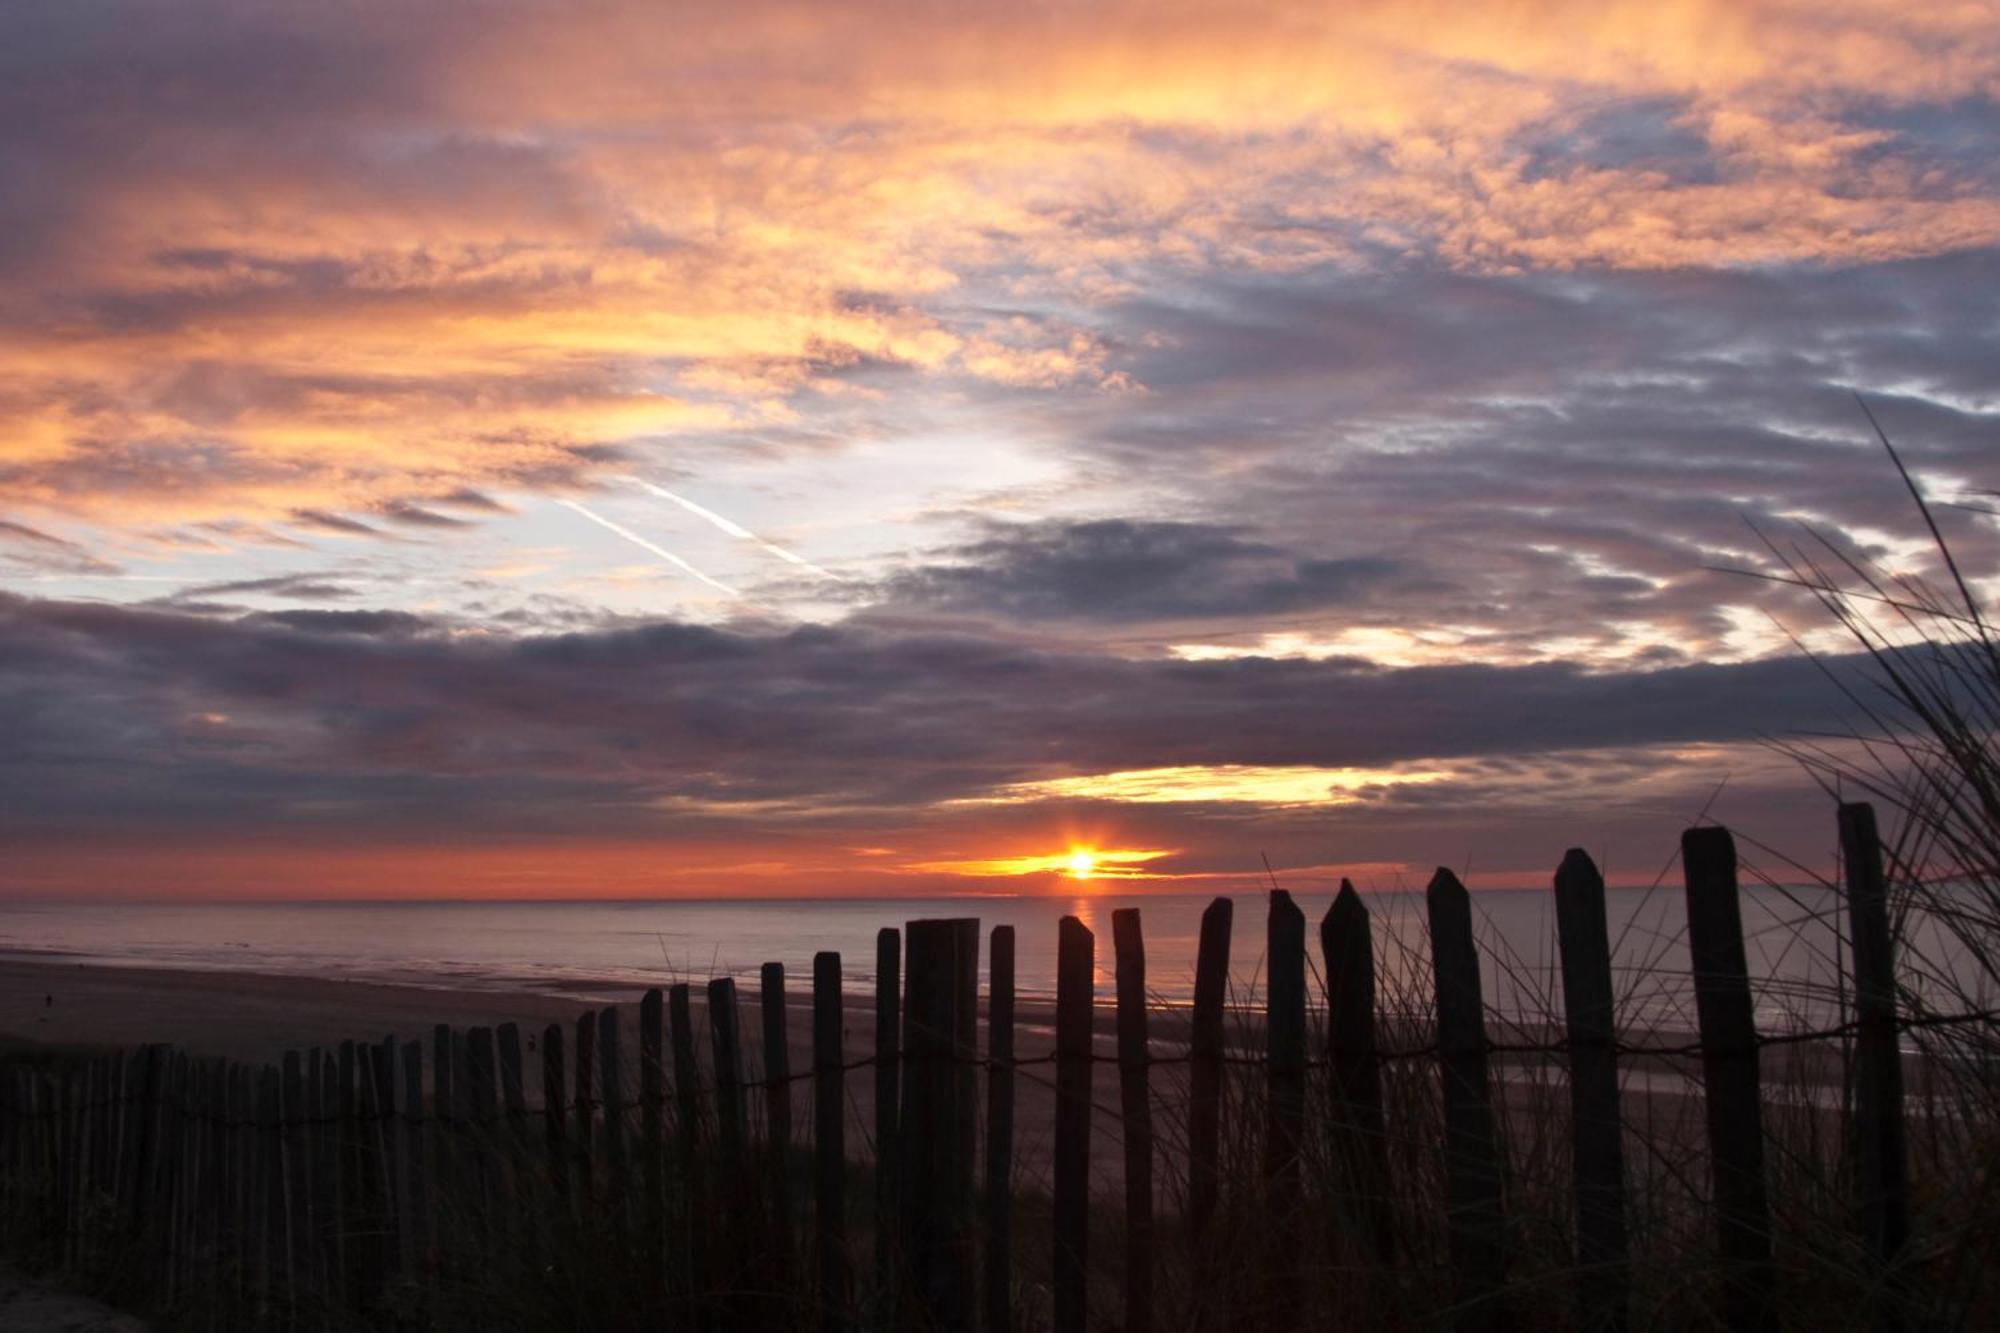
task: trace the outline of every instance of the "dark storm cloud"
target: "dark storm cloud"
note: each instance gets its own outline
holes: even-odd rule
[[[377,831],[427,826],[659,831],[671,822],[659,802],[785,802],[816,810],[921,813],[945,798],[979,796],[1007,783],[1137,768],[1223,764],[1375,767],[1439,756],[1528,756],[1563,750],[1733,740],[1832,722],[1839,702],[1815,666],[1799,659],[1599,675],[1561,664],[1380,669],[1349,661],[1144,661],[1043,651],[964,636],[897,634],[851,627],[743,632],[673,623],[524,638],[449,633],[414,616],[298,612],[218,620],[165,611],[0,597],[0,721],[11,741],[0,760],[0,805],[16,828],[122,827],[166,817],[224,827],[250,819]]]
[[[889,601],[959,612],[989,613],[1013,618],[1121,623],[1250,616],[1343,605],[1366,596],[1408,572],[1391,561],[1369,556],[1324,559],[1300,558],[1226,528],[1206,523],[1121,520],[1051,521],[993,526],[987,537],[944,551],[948,562],[926,565],[890,579],[885,590]]]

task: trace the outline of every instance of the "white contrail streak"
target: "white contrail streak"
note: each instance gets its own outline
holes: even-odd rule
[[[843,576],[821,567],[789,550],[762,538],[731,520],[688,499],[655,484],[637,477],[627,477],[633,484],[655,495],[670,501],[735,537],[753,542],[768,552],[796,566],[832,581],[845,581]]]
[[[618,535],[672,564],[707,585],[731,596],[741,596],[737,590],[709,576],[681,557],[570,499],[559,499],[558,502]]]

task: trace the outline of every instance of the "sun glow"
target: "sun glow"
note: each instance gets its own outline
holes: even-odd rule
[[[1155,878],[1159,877],[1145,868],[1146,863],[1174,854],[1171,849],[1118,849],[1073,845],[1063,852],[1002,858],[935,861],[915,863],[900,867],[908,871],[983,877],[1053,874],[1072,881]]]

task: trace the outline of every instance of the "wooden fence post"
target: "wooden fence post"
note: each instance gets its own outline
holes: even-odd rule
[[[506,1156],[511,1167],[518,1171],[518,1149],[525,1138],[527,1119],[524,1082],[522,1045],[517,1023],[501,1023],[496,1030],[501,1099],[506,1125]]]
[[[1094,978],[1094,935],[1077,917],[1064,915],[1059,924],[1057,1013],[1056,1018],[1057,1090],[1054,1148],[1053,1223],[1054,1333],[1083,1333],[1087,1324],[1087,1268]]]
[[[734,1189],[742,1184],[747,1123],[737,992],[734,978],[714,978],[707,985],[708,1014],[711,1036],[719,1137],[723,1155],[723,1177],[728,1188]]]
[[[494,1029],[501,1114],[487,1148],[493,1162],[491,1173],[495,1203],[500,1215],[494,1230],[515,1245],[529,1232],[527,1210],[523,1207],[525,1191],[523,1184],[527,1114],[524,1083],[522,1045],[518,1025],[507,1021]]]
[[[1139,908],[1116,909],[1112,916],[1116,965],[1116,1018],[1124,1155],[1126,1222],[1125,1333],[1149,1333],[1153,1325],[1154,1251],[1153,1167],[1154,1141],[1150,1097],[1148,1019],[1145,955]]]
[[[701,1125],[700,1074],[691,1015],[691,987],[686,983],[676,983],[667,990],[677,1117],[676,1137],[684,1188],[692,1192],[695,1186],[695,1152]]]
[[[356,1053],[356,1043],[343,1040],[337,1051],[335,1092],[338,1121],[340,1188],[340,1242],[344,1292],[347,1308],[352,1312],[362,1306],[368,1276],[366,1254],[366,1198],[361,1158]]]
[[[265,1065],[257,1074],[255,1110],[256,1123],[257,1231],[259,1307],[267,1319],[283,1320],[276,1312],[282,1293],[289,1289],[289,1215],[285,1206],[285,1186],[280,1119],[281,1081],[278,1069]]]
[[[791,1136],[791,1098],[787,1002],[783,964],[767,961],[760,970],[760,1014],[764,1064],[766,1143],[772,1229],[769,1234],[774,1260],[781,1273],[790,1270],[791,1211],[788,1179]]]
[[[378,1305],[387,1285],[386,1244],[393,1221],[388,1201],[384,1196],[384,1166],[380,1134],[387,1111],[375,1046],[361,1042],[356,1049],[357,1092],[355,1130],[358,1143],[355,1159],[359,1174],[359,1219],[362,1230],[356,1240],[360,1258],[360,1302],[365,1308]]]
[[[1850,802],[1839,807],[1838,822],[1847,885],[1855,988],[1854,1133],[1857,1162],[1859,1219],[1862,1234],[1877,1267],[1877,1326],[1887,1331],[1903,1325],[1904,1293],[1895,1268],[1908,1233],[1908,1176],[1903,1081],[1897,1029],[1897,995],[1883,856],[1872,805]]]
[[[401,1272],[402,1236],[407,1225],[407,1201],[401,1194],[401,1129],[398,1090],[401,1085],[397,1063],[395,1038],[389,1034],[370,1050],[376,1082],[376,1108],[370,1138],[375,1155],[375,1180],[378,1197],[377,1213],[379,1269],[385,1284]]]
[[[1192,1253],[1201,1256],[1216,1206],[1220,1163],[1220,1116],[1224,1069],[1224,1009],[1227,996],[1233,902],[1225,897],[1216,897],[1204,911],[1200,925],[1191,1030],[1190,1073],[1188,1219]]]
[[[564,1027],[558,1023],[549,1023],[543,1031],[541,1043],[542,1084],[545,1147],[548,1174],[558,1200],[566,1198],[568,1191],[568,1133],[566,1123],[566,1104],[568,1092],[564,1054]]]
[[[1345,1221],[1363,1231],[1369,1256],[1379,1265],[1388,1265],[1393,1257],[1387,1149],[1375,1023],[1375,971],[1370,917],[1363,900],[1345,877],[1336,898],[1321,921],[1320,932],[1329,1010],[1328,1056],[1336,1165],[1348,1204]]]
[[[403,1084],[403,1191],[407,1212],[404,1231],[406,1242],[404,1259],[405,1271],[420,1287],[427,1282],[430,1270],[429,1257],[433,1208],[429,1191],[430,1183],[424,1160],[425,1123],[423,1075],[423,1047],[419,1041],[405,1041],[400,1049]]]
[[[1013,926],[999,925],[991,931],[989,952],[987,1149],[985,1167],[985,1326],[989,1333],[1005,1333],[1013,1328],[1011,1235],[1012,1231],[1012,1156],[1015,1098],[1015,932]]]
[[[1621,1115],[1616,1051],[1615,1013],[1603,879],[1589,856],[1579,848],[1569,850],[1556,873],[1554,882],[1569,1058],[1577,1264],[1577,1322],[1580,1329],[1616,1333],[1627,1326],[1628,1297]]]
[[[1764,1174],[1759,1054],[1740,918],[1736,853],[1731,835],[1720,827],[1686,829],[1682,836],[1689,937],[1702,1048],[1703,1073],[1721,1256],[1725,1272],[1725,1324],[1742,1333],[1759,1333],[1776,1327],[1770,1226]]]
[[[646,990],[640,1004],[639,1069],[641,1178],[644,1197],[641,1210],[647,1232],[648,1253],[656,1253],[663,1241],[664,1213],[664,1139],[663,1128],[665,1093],[664,1035],[664,995],[658,987]]]
[[[144,1230],[148,1221],[150,1176],[157,1151],[160,1051],[157,1045],[143,1047],[128,1067],[127,1095],[135,1099],[127,1109],[126,1143],[121,1155],[121,1195],[126,1205],[121,1225],[126,1238],[143,1252]],[[22,1087],[24,1097],[29,1093],[26,1086]]]
[[[573,1122],[577,1196],[582,1207],[587,1209],[595,1194],[595,1182],[593,1166],[593,1144],[597,1131],[594,1115],[595,1100],[593,1092],[597,1071],[596,1050],[597,1016],[595,1011],[585,1011],[576,1019],[573,1079]]]
[[[900,1113],[902,1250],[909,1264],[918,1327],[968,1329],[974,1319],[972,1206],[976,1139],[976,1029],[978,926],[976,919],[916,920],[906,923],[907,965],[902,1049],[904,1065]]]
[[[716,1226],[721,1235],[725,1267],[704,1274],[713,1288],[733,1295],[720,1306],[724,1325],[750,1322],[740,1297],[746,1288],[746,1269],[752,1250],[749,1214],[757,1195],[748,1184],[746,1146],[748,1127],[737,990],[733,977],[711,979],[706,989],[711,1044],[719,1154],[717,1168]]]
[[[465,1035],[465,1090],[469,1104],[468,1126],[470,1167],[466,1184],[478,1242],[482,1249],[490,1245],[502,1210],[498,1201],[500,1169],[497,1159],[497,1076],[492,1029],[481,1026],[469,1029]]]
[[[691,986],[687,983],[674,983],[666,991],[676,1110],[674,1140],[682,1205],[675,1243],[671,1247],[669,1276],[681,1300],[691,1299],[698,1285],[696,1275],[706,1272],[705,1255],[709,1252],[710,1236],[698,1220],[714,1195],[700,1169],[698,1147],[702,1131],[701,1079],[691,1011]]]
[[[339,1257],[340,1204],[339,1199],[339,1161],[334,1082],[335,1061],[318,1047],[309,1051],[307,1103],[313,1109],[308,1142],[311,1156],[317,1291],[323,1315],[330,1321],[343,1306],[343,1274]]]
[[[298,1323],[315,1287],[313,1229],[310,1196],[309,1118],[313,1112],[306,1100],[307,1083],[300,1051],[287,1050],[282,1061],[281,1118],[286,1186],[291,1323]]]
[[[462,1199],[459,1180],[460,1152],[456,1123],[457,1094],[453,1053],[453,1035],[448,1025],[436,1024],[432,1034],[432,1107],[429,1136],[437,1207],[433,1211],[433,1238],[441,1266],[452,1252]]]
[[[877,1316],[886,1325],[892,1325],[898,1267],[895,1218],[899,1149],[897,1125],[900,1068],[898,1057],[901,1028],[900,999],[900,933],[893,927],[879,929],[876,944],[876,988],[874,1054],[875,1239],[877,1296],[882,1303]]]
[[[1264,1286],[1263,1305],[1269,1327],[1289,1327],[1299,1320],[1299,1246],[1302,1221],[1299,1152],[1305,1105],[1307,983],[1304,915],[1284,889],[1272,889],[1269,896],[1266,959],[1267,1128],[1265,1146],[1266,1220],[1263,1249]]]
[[[813,976],[814,1165],[814,1201],[817,1284],[821,1330],[834,1333],[846,1327],[846,1261],[844,1120],[845,1114],[842,971],[840,954],[826,951],[815,954]]]
[[[606,1005],[598,1014],[597,1051],[601,1108],[603,1179],[603,1195],[615,1229],[621,1234],[627,1223],[629,1206],[629,1181],[626,1166],[627,1125],[629,1110],[622,1078],[619,1013],[616,1005]]]
[[[1490,1096],[1487,1043],[1478,955],[1466,889],[1449,869],[1439,868],[1426,891],[1434,977],[1444,1109],[1450,1248],[1456,1273],[1456,1326],[1463,1330],[1492,1329],[1504,1322],[1498,1301],[1505,1268],[1501,1176]]]
[[[397,1090],[400,1084],[397,1070],[395,1037],[387,1035],[369,1051],[376,1083],[376,1111],[369,1135],[375,1156],[375,1178],[378,1195],[378,1229],[379,1271],[386,1277],[402,1272],[408,1201],[401,1192],[400,1140]]]

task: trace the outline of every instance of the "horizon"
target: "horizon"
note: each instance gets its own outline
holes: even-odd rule
[[[1834,874],[1833,797],[1784,746],[1865,729],[1869,658],[1781,562],[1802,545],[1919,583],[1951,577],[1875,426],[1891,441],[1978,597],[1999,594],[2000,6],[1592,5],[1096,5],[993,12],[763,0],[710,14],[616,0],[575,8],[352,5],[322,10],[110,0],[0,14],[0,365],[0,901],[720,901],[1052,895],[1089,881],[1195,894],[1309,880],[1420,884],[1443,862],[1478,889],[1546,884],[1565,847],[1588,847],[1615,887],[1656,880],[1688,824],[1722,822],[1770,874]]]

